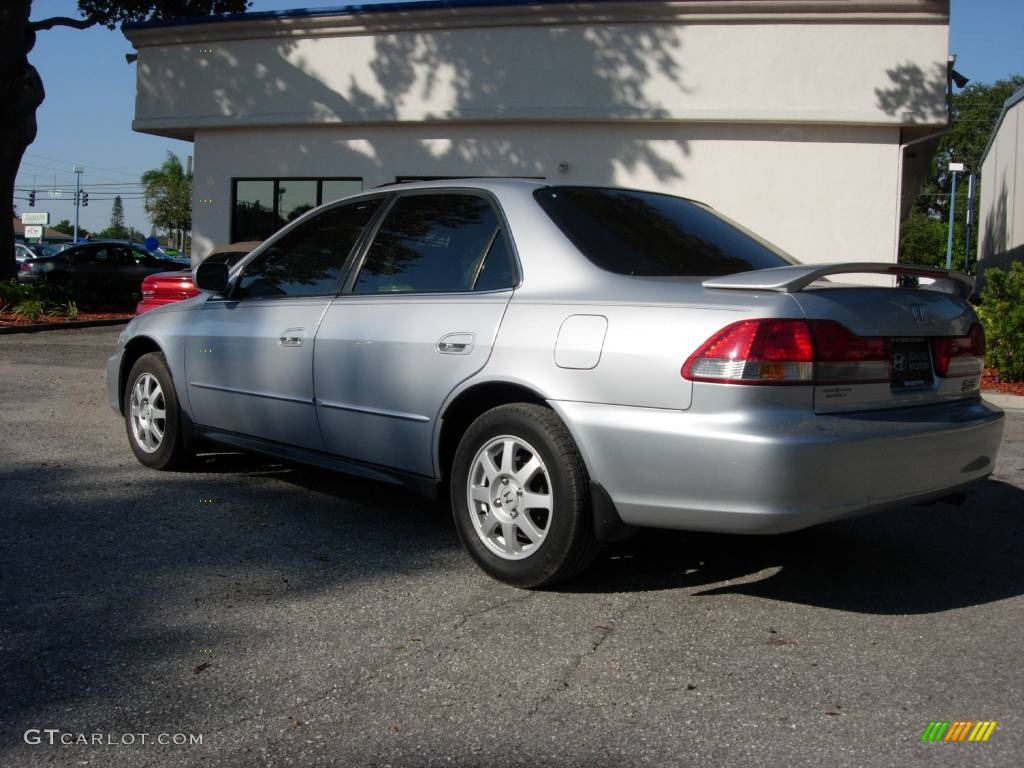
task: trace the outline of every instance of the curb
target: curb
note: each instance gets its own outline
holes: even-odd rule
[[[0,335],[6,335],[24,333],[31,333],[43,331],[88,328],[126,324],[133,318],[107,319],[84,321],[74,321],[59,323],[44,323],[28,325],[0,327]]]

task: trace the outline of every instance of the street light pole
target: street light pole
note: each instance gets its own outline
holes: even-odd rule
[[[968,175],[968,189],[965,237],[966,244],[965,251],[965,258],[964,273],[968,271],[970,255],[971,255],[971,242],[973,218],[973,206],[976,182],[976,177],[973,172]]]
[[[84,167],[75,165],[73,168],[76,178],[75,209],[75,218],[73,234],[73,244],[78,242],[79,219],[80,199],[80,186],[81,176],[84,171]]]
[[[949,218],[946,263],[946,270],[952,270],[952,254],[954,223],[954,216],[956,192],[957,173],[965,171],[965,167],[963,163],[959,163],[949,162],[948,169],[952,176],[952,188],[949,209]]]

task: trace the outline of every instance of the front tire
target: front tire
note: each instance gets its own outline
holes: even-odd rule
[[[137,459],[147,467],[163,470],[175,469],[185,464],[189,456],[181,425],[181,413],[170,373],[163,355],[157,351],[140,356],[131,369],[123,396],[123,410],[129,443]]]
[[[493,408],[473,422],[460,441],[451,472],[451,498],[455,524],[466,549],[481,568],[500,581],[524,588],[545,587],[574,577],[592,561],[598,550],[593,524],[586,471],[572,438],[564,424],[550,409],[532,404],[512,404]]]

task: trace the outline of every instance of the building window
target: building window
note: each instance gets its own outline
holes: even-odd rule
[[[231,242],[256,241],[264,240],[276,231],[313,207],[357,193],[362,190],[362,178],[330,178],[326,179],[306,178],[237,178],[232,180],[232,199]]]

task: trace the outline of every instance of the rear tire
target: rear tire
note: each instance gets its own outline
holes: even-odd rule
[[[123,395],[123,410],[129,443],[137,459],[147,467],[163,470],[175,469],[184,465],[190,457],[182,429],[182,416],[175,392],[171,375],[163,355],[158,352],[151,352],[140,357],[134,364],[128,377]]]
[[[573,439],[561,420],[549,408],[522,403],[499,406],[485,413],[470,425],[460,442],[453,463],[451,477],[451,501],[456,527],[468,552],[482,569],[498,580],[522,588],[546,587],[574,577],[591,563],[598,550],[592,516],[586,471]]]

